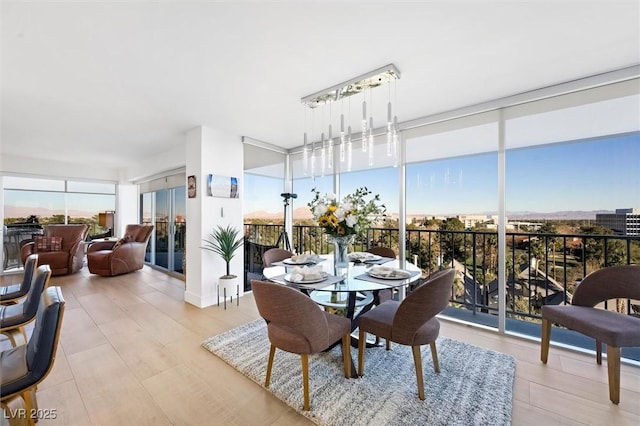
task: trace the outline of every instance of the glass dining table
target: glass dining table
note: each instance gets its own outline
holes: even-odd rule
[[[381,264],[362,262],[350,262],[346,277],[336,277],[333,273],[333,255],[322,255],[321,258],[325,260],[319,264],[327,275],[324,280],[312,283],[293,282],[286,279],[293,266],[277,266],[264,269],[263,273],[268,280],[296,288],[310,296],[315,302],[324,307],[344,312],[344,315],[352,320],[352,331],[358,327],[358,316],[370,310],[378,301],[378,293],[382,290],[398,288],[401,298],[407,285],[421,278],[421,269],[406,261],[404,268],[400,269],[399,260],[393,259]],[[377,266],[403,271],[401,276],[382,276],[374,273]]]

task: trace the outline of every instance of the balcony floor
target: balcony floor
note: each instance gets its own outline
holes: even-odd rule
[[[251,294],[241,297],[239,306],[197,308],[183,301],[184,282],[145,266],[142,271],[113,278],[90,276],[86,268],[74,275],[52,278],[51,285],[61,286],[67,303],[61,339],[54,369],[38,389],[39,409],[55,409],[56,419],[41,419],[37,425],[59,424],[106,425],[172,424],[253,425],[312,424],[260,387],[199,346],[204,339],[259,317]],[[538,343],[450,321],[442,321],[441,333],[445,336],[513,355],[517,360],[512,419],[514,425],[570,425],[593,424],[638,425],[640,420],[640,368],[623,364],[621,375],[621,403],[617,406],[609,402],[606,365],[597,366],[592,355],[552,347],[548,365],[540,364]],[[3,284],[16,282],[15,276],[4,276]],[[1,337],[0,348],[7,349],[8,341]]]

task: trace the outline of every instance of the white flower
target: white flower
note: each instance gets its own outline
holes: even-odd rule
[[[326,197],[329,202],[331,202],[335,201],[337,197],[336,194],[327,194]]]
[[[346,224],[350,227],[354,227],[357,222],[357,219],[355,215],[347,215],[345,219]]]
[[[342,202],[341,207],[344,211],[350,211],[353,209],[352,204],[348,199],[344,199]]]
[[[334,213],[340,222],[341,221],[345,220],[345,211],[343,207],[339,207]]]
[[[327,206],[322,203],[319,203],[313,210],[313,216],[317,218],[324,214],[327,210]]]

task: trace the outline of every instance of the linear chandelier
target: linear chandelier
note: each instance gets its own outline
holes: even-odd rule
[[[303,172],[305,176],[315,177],[333,169],[334,153],[334,145],[331,107],[333,103],[349,98],[349,107],[351,95],[362,94],[362,118],[357,122],[360,129],[361,151],[367,154],[369,167],[375,164],[374,146],[373,94],[373,89],[388,84],[389,91],[387,107],[386,128],[386,139],[387,157],[393,157],[393,165],[397,167],[398,147],[398,124],[397,117],[393,113],[393,105],[391,99],[391,84],[400,78],[400,72],[395,65],[390,64],[302,98],[301,101],[305,108],[305,130],[303,140]],[[351,172],[353,150],[351,125],[349,121],[345,130],[344,104],[340,117],[340,126],[338,143],[340,163],[346,163],[346,170]],[[314,111],[322,106],[322,128],[319,141],[310,141],[306,129],[306,113],[308,108]],[[329,123],[325,135],[324,110],[327,105],[329,109]],[[367,91],[369,95],[369,106],[366,99]]]

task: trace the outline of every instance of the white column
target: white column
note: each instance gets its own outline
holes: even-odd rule
[[[198,127],[186,132],[186,176],[196,175],[196,198],[187,198],[186,207],[187,226],[186,241],[186,278],[185,301],[199,307],[206,307],[217,303],[217,292],[218,278],[225,274],[225,264],[220,256],[202,248],[202,240],[208,236],[215,227],[231,225],[243,232],[242,207],[241,201],[243,192],[243,148],[240,136],[226,133],[205,127]],[[238,178],[238,186],[239,198],[220,198],[207,195],[208,174]],[[231,273],[238,276],[239,292],[243,295],[244,279],[244,250],[240,249],[231,262]]]

